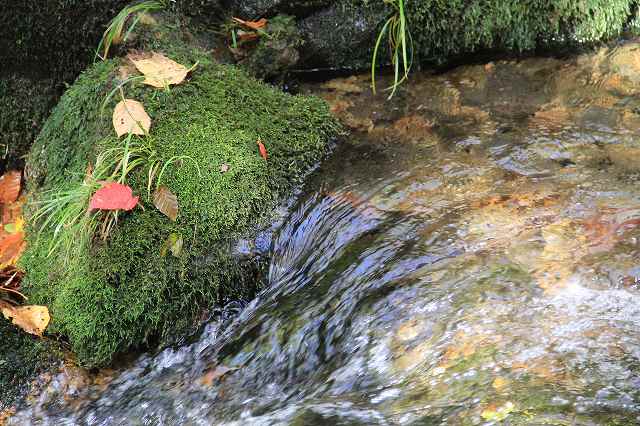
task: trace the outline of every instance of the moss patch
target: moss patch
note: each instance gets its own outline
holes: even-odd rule
[[[189,81],[168,91],[137,85],[125,87],[126,96],[141,101],[152,119],[150,142],[163,160],[186,155],[189,159],[174,163],[166,169],[161,181],[179,198],[180,212],[177,222],[172,222],[154,208],[146,190],[146,171],[134,173],[129,182],[145,207],[123,215],[105,243],[97,241],[66,263],[61,251],[46,257],[50,236],[44,232],[36,237],[37,224],[32,224],[28,248],[21,262],[27,273],[22,285],[33,302],[49,305],[53,319],[51,331],[67,336],[80,361],[86,365],[104,365],[116,354],[136,346],[155,344],[189,328],[202,309],[224,299],[246,296],[252,279],[229,253],[230,243],[269,217],[270,208],[323,156],[329,139],[337,129],[325,103],[315,98],[290,96],[255,80],[235,68],[216,64],[207,53],[187,43],[178,29],[163,27],[153,31],[155,38],[147,40],[147,48],[156,50],[185,65],[199,64]],[[93,161],[97,151],[123,144],[113,136],[110,113],[115,102],[111,102],[104,117],[100,115],[100,106],[106,95],[118,82],[116,59],[91,66],[64,95],[46,123],[31,151],[28,163],[30,192],[71,187],[80,183],[88,163]],[[179,257],[162,253],[162,246],[172,233],[183,236],[184,248]],[[256,141],[262,139],[269,153],[269,161],[260,158]],[[222,164],[230,165],[226,173],[219,172]]]
[[[516,1],[510,0],[453,0],[444,2],[432,0],[405,0],[406,11],[415,50],[415,62],[443,63],[458,55],[488,50],[516,53],[541,47],[546,48],[597,42],[619,36],[626,29],[638,29],[638,0],[587,0],[578,2],[562,0],[541,1],[533,0]],[[305,66],[356,67],[367,67],[370,63],[373,48],[378,31],[392,10],[380,0],[336,0],[330,6],[298,21],[307,42],[303,61]],[[305,4],[306,0],[299,0],[298,4]]]

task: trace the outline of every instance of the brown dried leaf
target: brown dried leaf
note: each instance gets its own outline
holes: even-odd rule
[[[11,203],[17,200],[18,196],[20,192],[21,176],[21,171],[9,171],[0,177],[0,203]]]
[[[131,99],[126,99],[119,102],[114,109],[113,116],[113,125],[118,137],[131,133],[138,135],[144,135],[148,133],[151,125],[151,120],[145,110],[143,105],[139,102]]]
[[[4,225],[0,231],[0,269],[14,265],[20,257],[26,247],[26,243],[24,240],[24,233],[20,231],[18,232],[10,233],[5,230]]]
[[[239,18],[233,17],[232,20],[244,26],[253,30],[257,30],[265,27],[268,21],[264,18],[262,18],[257,21],[246,21]]]
[[[177,198],[166,186],[162,186],[154,191],[153,198],[153,202],[156,208],[161,212],[171,219],[172,221],[176,221],[178,215],[178,211],[179,207]]]
[[[180,84],[186,77],[193,67],[189,69],[159,53],[153,52],[150,56],[143,54],[130,54],[128,57],[139,71],[146,77],[143,83],[154,87],[161,88],[171,85]]]
[[[48,325],[50,320],[50,315],[47,306],[33,305],[15,307],[8,303],[0,300],[0,310],[6,319],[12,319],[12,323],[28,333],[41,336]]]

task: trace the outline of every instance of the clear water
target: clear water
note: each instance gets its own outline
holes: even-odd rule
[[[229,320],[211,322],[196,343],[138,359],[131,367],[82,381],[63,372],[11,419],[12,424],[128,425],[132,424],[243,425],[473,425],[480,424],[623,425],[640,424],[640,142],[640,64],[635,43],[568,60],[538,59],[465,67],[437,76],[418,73],[393,101],[369,94],[366,75],[306,88],[327,99],[336,113],[353,131],[310,181],[272,242],[269,287]]]

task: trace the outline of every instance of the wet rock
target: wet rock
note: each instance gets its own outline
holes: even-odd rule
[[[378,2],[366,7],[359,6],[346,2],[336,2],[333,5],[299,21],[299,28],[305,40],[305,47],[302,58],[302,62],[306,68],[324,67],[329,68],[360,68],[369,65],[379,26],[389,12],[383,2]]]
[[[269,21],[255,48],[245,53],[245,59],[238,62],[248,69],[256,77],[269,80],[281,77],[289,70],[296,66],[300,59],[300,51],[304,43],[296,27],[293,16],[279,15]]]
[[[298,17],[304,17],[314,12],[335,2],[335,0],[228,0],[224,2],[226,7],[231,9],[238,16],[244,19],[255,19],[274,16],[280,14],[292,15]]]

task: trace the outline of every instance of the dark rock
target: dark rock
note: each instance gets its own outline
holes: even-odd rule
[[[234,13],[243,19],[255,19],[283,14],[291,15],[299,18],[308,16],[317,11],[332,4],[336,0],[230,0],[226,2],[226,7]]]

